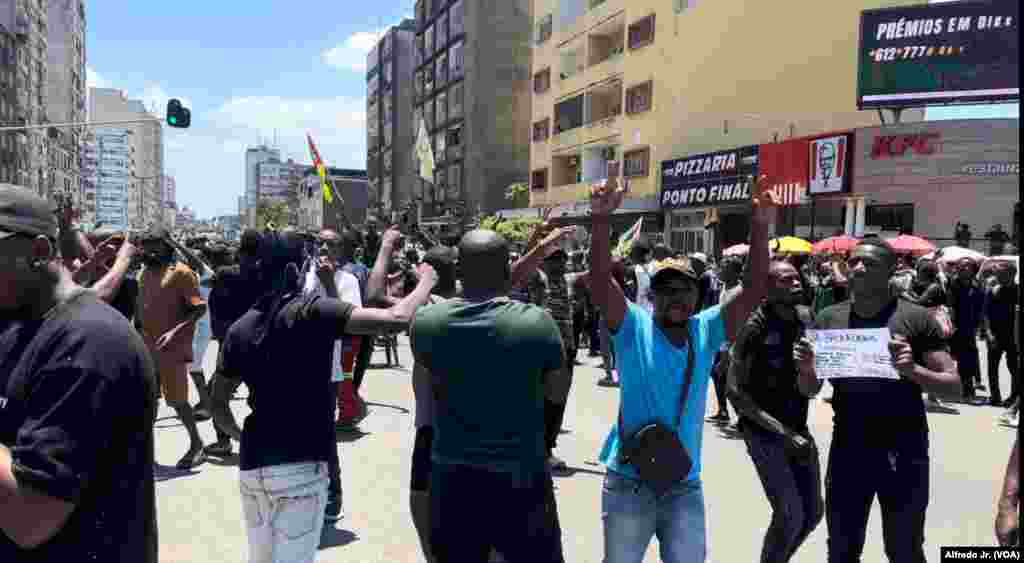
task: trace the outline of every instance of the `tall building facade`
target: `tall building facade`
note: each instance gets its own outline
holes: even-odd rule
[[[24,124],[39,124],[47,121],[48,24],[47,0],[6,0],[0,3],[0,26],[2,30],[4,49],[2,57],[4,91],[0,101],[0,119],[7,123]],[[4,138],[0,145],[5,152],[5,161],[0,169],[0,179],[28,188],[45,197],[49,195],[48,169],[49,165],[47,131],[43,129],[0,134]]]
[[[86,134],[82,154],[83,202],[81,208],[81,222],[93,225],[101,224],[118,229],[128,229],[133,227],[133,222],[138,223],[138,193],[132,190],[132,180],[135,170],[133,132],[125,128],[106,127],[93,129]]]
[[[749,147],[756,163],[758,144],[875,124],[878,119],[874,112],[858,111],[855,98],[857,67],[858,24],[861,10],[895,4],[887,0],[859,0],[795,5],[751,0],[716,2],[645,0],[533,0],[532,121],[529,134],[531,206],[561,206],[567,215],[583,218],[588,211],[588,186],[608,176],[609,165],[630,180],[630,194],[623,207],[622,229],[643,214],[645,230],[664,231],[682,250],[709,249],[716,231],[704,226],[717,218],[741,232],[749,222],[749,202],[695,205],[683,209],[660,205],[662,164],[674,159]],[[774,34],[763,42],[743,39],[762,36],[764,29],[779,29],[794,21],[829,21],[829,26],[803,26],[798,34]],[[903,121],[921,120],[923,111],[905,111]],[[828,50],[808,56],[814,45],[829,45]]]
[[[402,209],[412,201],[412,193],[415,186],[416,172],[413,160],[415,139],[412,118],[414,62],[413,52],[416,28],[415,20],[407,19],[388,29],[367,56],[367,172],[369,179],[371,207],[377,214],[388,217],[393,209]]]
[[[128,99],[122,90],[102,88],[91,88],[89,99],[89,120],[94,121],[144,119],[153,121],[123,126],[129,131],[134,162],[134,168],[129,179],[129,218],[130,228],[143,229],[164,223],[163,200],[164,177],[163,160],[163,131],[162,122],[146,109],[142,101]]]
[[[163,200],[166,206],[171,209],[177,209],[176,188],[176,181],[174,177],[169,175],[164,175]]]
[[[48,26],[47,104],[46,113],[49,121],[56,123],[80,123],[86,121],[86,53],[85,42],[86,20],[84,0],[48,0]],[[62,192],[72,195],[72,201],[77,209],[81,209],[83,192],[80,173],[81,149],[86,131],[84,127],[52,129],[49,134],[50,156],[49,193]]]
[[[273,161],[280,162],[281,156],[280,150],[266,145],[261,145],[253,147],[247,147],[245,155],[245,209],[246,213],[245,222],[248,227],[256,228],[256,212],[260,196],[260,182],[259,165],[264,162]]]
[[[422,200],[422,217],[425,224],[448,217],[494,211],[506,207],[505,192],[509,185],[526,180],[529,163],[529,146],[524,141],[530,122],[530,0],[419,0],[416,4],[416,33],[414,53],[414,112],[410,128],[415,139],[422,118],[428,131],[435,162],[434,182],[418,180],[414,195]]]

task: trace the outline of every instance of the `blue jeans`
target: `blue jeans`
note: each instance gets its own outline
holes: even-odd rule
[[[679,483],[660,497],[641,482],[609,470],[605,479],[602,495],[602,518],[604,527],[605,563],[641,563],[652,538],[656,536],[659,542],[661,562],[666,563],[704,563],[706,556],[706,528],[705,509],[702,486],[699,482]]]
[[[319,462],[285,464],[240,471],[240,485],[242,502],[248,537],[250,563],[312,563],[315,559],[321,537],[327,498],[328,477],[326,463]]]

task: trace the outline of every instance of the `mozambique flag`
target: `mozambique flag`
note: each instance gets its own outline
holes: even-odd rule
[[[621,235],[617,245],[613,251],[613,255],[617,257],[625,257],[629,255],[635,242],[640,239],[642,231],[642,225],[643,219],[641,216],[632,227]]]
[[[314,167],[317,171],[320,178],[323,195],[324,200],[329,203],[333,203],[333,193],[327,179],[327,171],[319,152],[310,134],[307,132],[307,138],[308,144],[312,158]]]

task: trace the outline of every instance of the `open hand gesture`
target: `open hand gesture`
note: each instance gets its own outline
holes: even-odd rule
[[[754,187],[754,191],[752,199],[752,205],[755,213],[760,212],[772,211],[774,208],[782,206],[782,201],[779,195],[772,187],[772,182],[766,174],[761,174],[757,179]],[[747,179],[754,184],[754,177],[751,176]]]
[[[596,184],[591,187],[591,212],[593,216],[610,216],[621,205],[625,195],[625,190],[620,184],[618,178],[611,178],[600,183]]]
[[[381,246],[393,249],[398,247],[398,244],[403,236],[398,225],[392,225],[383,233],[381,240]]]

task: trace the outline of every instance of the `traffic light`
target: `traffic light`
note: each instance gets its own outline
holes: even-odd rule
[[[169,126],[179,128],[187,128],[190,126],[191,118],[190,110],[182,105],[181,101],[177,99],[170,99],[167,104],[166,121]]]

